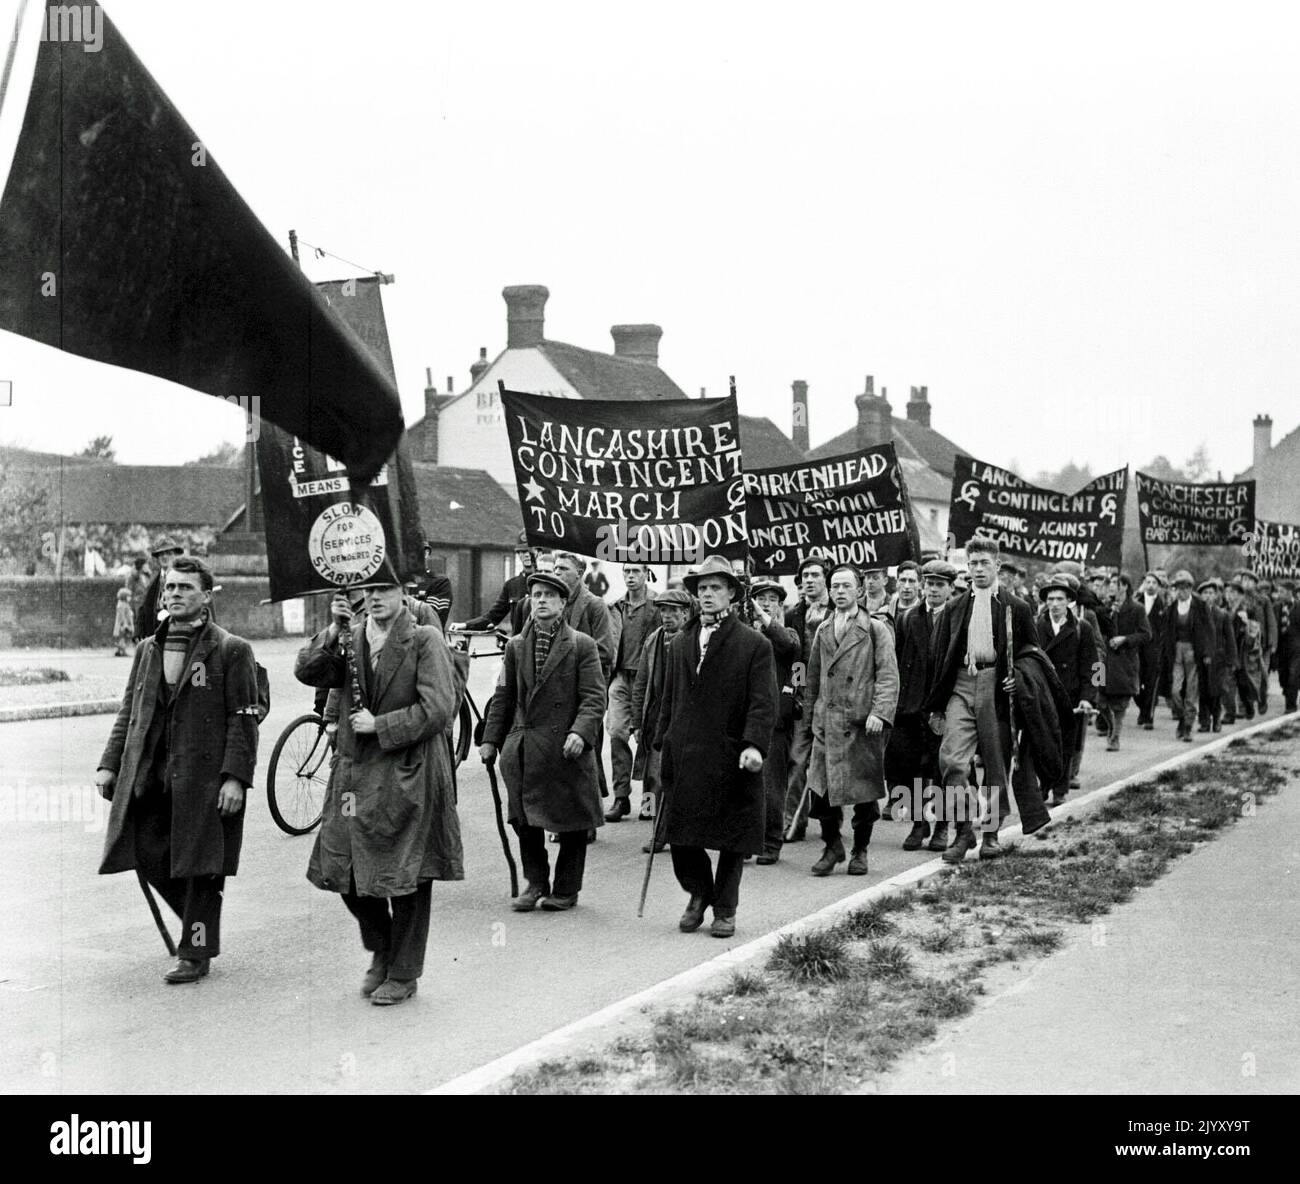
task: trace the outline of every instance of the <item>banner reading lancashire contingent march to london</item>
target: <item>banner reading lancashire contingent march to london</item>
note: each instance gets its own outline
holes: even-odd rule
[[[1128,467],[1098,477],[1071,495],[1034,486],[1008,470],[959,454],[955,460],[948,530],[960,546],[977,533],[997,539],[1002,552],[1047,561],[1072,560],[1091,565],[1120,566],[1121,559]]]
[[[890,567],[908,559],[919,559],[919,542],[904,478],[893,444],[888,444],[807,464],[746,471],[744,475],[750,552],[755,575],[794,575],[803,559],[815,553],[862,567]]]
[[[1228,483],[1192,483],[1159,479],[1137,472],[1137,485],[1141,541],[1145,544],[1209,546],[1244,543],[1253,535],[1255,528],[1255,482],[1251,480]]]
[[[742,559],[746,553],[745,498],[735,397],[709,400],[642,400],[634,401],[567,399],[510,391],[500,387],[522,512],[529,545],[559,548],[606,561],[698,564],[709,554]]]
[[[1300,525],[1257,520],[1254,536],[1248,545],[1250,549],[1250,568],[1260,578],[1300,580]]]

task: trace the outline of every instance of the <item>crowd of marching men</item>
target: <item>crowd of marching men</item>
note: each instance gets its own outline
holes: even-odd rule
[[[744,865],[772,866],[815,822],[823,845],[810,873],[866,875],[873,829],[882,817],[910,822],[902,848],[940,852],[947,863],[1000,855],[999,831],[1015,808],[1024,834],[1041,829],[1078,780],[1085,744],[1094,729],[1117,751],[1134,701],[1138,727],[1153,729],[1163,700],[1183,741],[1269,710],[1270,671],[1277,670],[1288,712],[1300,687],[1300,616],[1290,584],[1272,587],[1241,570],[1227,583],[1153,569],[1140,582],[1063,563],[1034,577],[1001,555],[993,539],[969,540],[961,569],[938,556],[888,572],[808,557],[798,568],[796,600],[779,580],[747,577],[731,560],[713,555],[659,591],[646,564],[623,564],[625,593],[609,605],[583,556],[518,549],[521,568],[485,615],[450,626],[451,585],[439,574],[408,590],[391,572],[332,602],[332,622],[299,652],[294,671],[337,725],[335,760],[306,876],[317,887],[340,895],[372,957],[360,993],[376,1005],[399,1004],[415,995],[427,942],[433,881],[464,878],[451,739],[469,668],[457,634],[510,625],[499,678],[485,712],[478,756],[504,782],[524,875],[513,910],[565,912],[579,903],[588,846],[600,826],[636,817],[647,822],[647,866],[665,849],[687,902],[678,928],[734,935]],[[211,613],[213,575],[201,559],[173,555],[159,579],[160,624],[140,642],[97,781],[112,805],[101,872],[136,870],[183,919],[183,943],[168,983],[203,979],[217,953],[224,880],[236,872],[265,699],[250,645],[218,627]],[[609,735],[610,776],[601,757]]]

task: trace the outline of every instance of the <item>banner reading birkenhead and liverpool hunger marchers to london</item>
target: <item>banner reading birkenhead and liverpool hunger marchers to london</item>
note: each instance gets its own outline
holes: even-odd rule
[[[1120,566],[1128,467],[1097,477],[1072,495],[1036,487],[1005,469],[959,454],[955,460],[948,529],[958,545],[964,545],[976,533],[995,538],[1005,553],[1047,561],[1073,560],[1086,564]]]
[[[794,575],[803,560],[815,553],[862,567],[888,567],[919,556],[919,544],[904,481],[893,444],[887,444],[806,464],[745,471],[747,519],[751,557],[756,575]]]
[[[1197,483],[1163,480],[1138,472],[1137,485],[1141,542],[1145,544],[1184,545],[1228,545],[1246,542],[1255,531],[1255,482],[1251,480],[1228,483]]]
[[[745,499],[735,397],[710,400],[598,400],[557,398],[511,391],[501,388],[501,394],[525,527],[530,545],[559,548],[611,562],[698,563],[709,553],[742,559],[746,553]]]

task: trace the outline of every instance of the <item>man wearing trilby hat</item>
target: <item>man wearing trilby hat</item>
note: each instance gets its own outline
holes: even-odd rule
[[[671,847],[674,871],[690,899],[678,927],[686,933],[699,929],[709,906],[713,909],[712,935],[723,938],[733,936],[744,857],[762,853],[765,815],[763,761],[771,742],[777,694],[772,648],[765,636],[740,621],[735,612],[743,587],[725,557],[713,555],[686,578],[687,589],[698,598],[701,612],[669,645],[662,707],[655,742],[662,755],[663,816],[656,831]],[[716,870],[711,864],[707,850],[718,851]]]

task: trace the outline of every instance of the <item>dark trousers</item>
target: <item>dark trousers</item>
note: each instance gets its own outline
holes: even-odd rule
[[[812,740],[811,728],[797,725],[790,740],[787,756],[788,775],[784,812],[784,831],[789,832],[797,812],[801,822],[806,822],[808,809],[804,796]]]
[[[711,863],[708,851],[701,847],[685,847],[674,844],[670,848],[674,871],[681,887],[693,896],[699,896],[714,907],[715,913],[734,914],[738,904],[739,888],[744,866],[744,855],[738,852],[718,851],[716,873]]]
[[[1220,723],[1223,710],[1221,682],[1207,670],[1200,681],[1198,696],[1198,719],[1201,727],[1212,727]]]
[[[784,839],[786,818],[785,811],[788,782],[789,746],[790,734],[780,728],[774,728],[763,768],[763,775],[765,794],[765,824],[764,847],[766,852],[780,852]]]
[[[177,953],[180,958],[202,960],[217,956],[220,951],[220,919],[225,876],[173,877],[171,873],[171,796],[155,784],[140,797],[133,799],[130,807],[135,823],[135,845],[136,865],[152,888],[156,890],[182,921],[182,931]]]
[[[426,880],[419,883],[414,893],[402,896],[386,897],[362,896],[356,893],[355,878],[350,891],[342,894],[343,902],[360,924],[363,947],[370,952],[385,955],[390,979],[402,981],[417,979],[422,974],[430,920],[432,881]]]
[[[583,830],[558,833],[559,849],[556,861],[554,881],[552,885],[544,828],[513,822],[519,841],[522,862],[527,883],[542,890],[549,895],[553,889],[555,896],[575,896],[582,888],[587,850],[587,831]]]
[[[1140,689],[1137,697],[1139,726],[1154,722],[1154,713],[1161,676],[1162,652],[1158,643],[1141,646],[1139,651],[1140,667]]]
[[[854,851],[864,850],[869,846],[874,824],[880,817],[878,802],[874,801],[857,803],[853,807],[852,823]],[[830,847],[841,842],[841,830],[844,817],[844,806],[824,806],[813,813],[820,823],[823,842]]]

